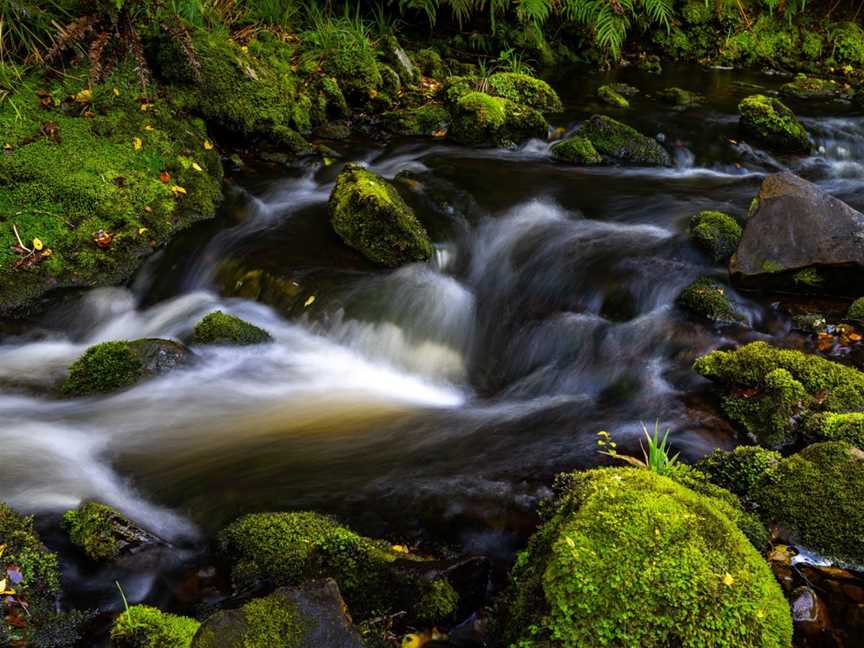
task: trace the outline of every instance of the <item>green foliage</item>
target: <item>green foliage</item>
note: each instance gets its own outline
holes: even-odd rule
[[[140,358],[132,349],[127,341],[113,341],[99,344],[89,348],[69,369],[69,374],[63,385],[64,394],[70,397],[80,397],[113,392],[135,384],[143,376],[144,368]]]
[[[627,468],[601,469],[567,475],[559,479],[557,499],[547,508],[544,523],[518,558],[513,574],[514,588],[508,607],[502,611],[505,640],[523,646],[647,646],[789,648],[792,636],[791,617],[787,603],[767,564],[735,525],[736,507],[727,501],[695,492],[651,471]]]
[[[54,29],[52,25],[52,21],[64,19],[65,14],[60,3],[53,0],[36,2],[29,0],[0,0],[0,63],[15,61],[40,61],[44,52],[51,44]]]
[[[710,277],[700,277],[684,289],[679,295],[676,301],[680,306],[691,312],[708,320],[722,324],[733,324],[745,321],[744,316],[738,312],[726,293],[727,287]]]
[[[143,605],[135,605],[127,608],[115,621],[110,632],[112,646],[119,648],[189,648],[193,638],[200,625],[197,620],[163,612],[155,608]]]
[[[727,214],[716,211],[702,211],[692,217],[689,223],[689,234],[696,244],[710,252],[716,262],[727,261],[735,252],[742,235],[742,229],[735,219]]]
[[[111,520],[116,514],[110,507],[96,502],[85,502],[77,509],[70,510],[65,513],[63,519],[63,525],[69,536],[72,543],[80,547],[94,561],[112,560],[119,555],[120,547],[114,534]]]
[[[268,332],[237,317],[220,311],[215,311],[207,315],[195,325],[192,335],[192,342],[196,344],[213,344],[246,346],[271,342],[272,338]]]
[[[696,466],[697,470],[706,475],[711,482],[741,497],[746,496],[757,483],[766,471],[777,464],[781,457],[779,453],[757,446],[740,446],[731,451],[716,450],[700,460]]]
[[[856,66],[864,66],[864,29],[861,25],[854,22],[847,22],[833,25],[829,29],[829,36],[832,46],[832,58],[839,64],[846,64]]]

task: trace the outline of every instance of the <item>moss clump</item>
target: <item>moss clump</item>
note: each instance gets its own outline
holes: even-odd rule
[[[864,563],[864,509],[860,506],[864,493],[864,452],[843,442],[826,442],[812,445],[798,453],[782,460],[765,474],[761,482],[752,490],[750,497],[758,506],[759,514],[766,522],[780,526],[790,539],[831,558],[860,564]]]
[[[239,318],[220,311],[215,311],[207,315],[195,325],[192,335],[192,342],[198,344],[213,344],[246,346],[271,342],[272,338],[268,332]]]
[[[117,558],[120,553],[120,544],[115,536],[112,521],[118,515],[110,507],[96,502],[85,502],[78,509],[67,511],[63,518],[63,525],[73,543],[81,548],[87,556],[96,561],[111,560]]]
[[[446,73],[445,67],[442,59],[439,53],[433,49],[429,48],[424,48],[413,53],[412,58],[414,63],[424,76],[436,79],[440,79],[444,77]]]
[[[382,117],[387,129],[395,134],[407,136],[431,136],[447,130],[450,122],[450,113],[443,105],[433,103],[414,108],[410,108],[384,113]]]
[[[726,294],[727,288],[717,281],[708,277],[701,277],[692,283],[683,290],[676,300],[680,306],[695,314],[717,323],[737,323],[745,321],[745,317],[738,312]]]
[[[588,139],[578,136],[574,136],[555,143],[551,148],[551,154],[556,159],[574,164],[588,166],[599,165],[604,163],[603,159]]]
[[[850,90],[833,80],[807,76],[804,74],[798,74],[793,81],[783,84],[780,89],[781,94],[799,99],[828,99],[837,97],[848,96]]]
[[[545,138],[548,132],[548,124],[540,112],[534,108],[516,103],[508,99],[494,96],[479,91],[470,91],[458,98],[453,108],[453,122],[451,132],[456,141],[471,145],[479,145],[491,143],[497,146],[512,146],[521,141],[531,138]]]
[[[731,451],[716,450],[700,460],[696,466],[697,470],[706,475],[711,482],[739,496],[746,496],[759,481],[765,471],[776,465],[781,458],[779,453],[757,446],[740,446]]]
[[[445,577],[434,581],[418,600],[416,606],[415,616],[420,623],[428,623],[432,624],[451,617],[456,610],[459,602],[459,594]]]
[[[534,646],[683,646],[789,648],[792,636],[791,616],[786,601],[769,568],[732,521],[733,508],[724,501],[694,492],[647,469],[597,469],[571,475],[558,485],[564,487],[514,568],[514,591],[510,608],[503,612],[505,641]]]
[[[609,85],[603,85],[598,88],[597,93],[598,98],[603,102],[611,106],[619,108],[629,108],[630,106],[629,100]]]
[[[668,104],[681,107],[696,105],[702,103],[703,97],[697,93],[692,92],[678,87],[671,87],[660,91],[657,95],[660,100]]]
[[[847,319],[854,320],[864,320],[864,296],[855,300],[849,307],[846,315]]]
[[[487,82],[489,94],[510,100],[515,103],[533,108],[542,112],[560,112],[563,108],[561,101],[556,92],[544,81],[526,74],[505,72],[497,72],[488,77]]]
[[[761,341],[743,346],[733,351],[715,351],[697,360],[694,366],[695,372],[720,384],[726,392],[722,404],[725,414],[758,439],[761,445],[774,446],[788,442],[795,439],[797,419],[821,412],[850,412],[864,409],[864,372],[797,351],[774,348]]]
[[[739,123],[742,130],[764,144],[781,152],[800,153],[807,153],[810,149],[810,138],[805,128],[790,109],[777,99],[763,95],[752,95],[742,100],[738,106],[740,117]]]
[[[66,396],[79,397],[113,392],[135,384],[145,375],[143,363],[127,341],[113,341],[92,346],[77,360],[69,367],[69,374],[63,385],[62,391]]]
[[[117,648],[189,648],[200,624],[194,619],[163,612],[155,608],[143,605],[132,605],[115,620],[110,633],[112,645]]]
[[[798,271],[793,276],[793,280],[796,285],[800,285],[812,288],[817,288],[823,285],[825,281],[825,277],[815,268],[809,267]]]
[[[597,151],[603,155],[608,156],[622,163],[644,166],[669,166],[671,162],[668,153],[654,140],[643,135],[631,127],[604,115],[594,115],[578,127],[576,134],[589,140]]]
[[[817,439],[829,441],[843,441],[855,446],[860,449],[864,450],[864,412],[851,412],[849,413],[825,413],[814,415],[806,421],[805,426],[809,436]]]
[[[373,262],[392,267],[406,263],[426,260],[432,255],[432,245],[426,230],[393,186],[387,181],[358,165],[348,164],[339,176],[330,197],[328,205],[332,227],[348,245],[356,249]]]
[[[727,261],[735,252],[742,235],[742,229],[735,219],[727,214],[716,211],[702,211],[691,217],[689,225],[689,234],[695,243],[710,253],[716,262]]]

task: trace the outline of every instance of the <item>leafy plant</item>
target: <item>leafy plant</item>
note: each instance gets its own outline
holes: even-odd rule
[[[670,472],[678,466],[679,453],[670,456],[671,448],[668,443],[669,428],[667,428],[661,438],[659,420],[656,419],[652,435],[644,423],[641,424],[645,439],[640,441],[640,445],[643,455],[643,459],[617,453],[617,445],[611,438],[608,432],[602,431],[598,433],[598,444],[602,449],[600,453],[625,462],[636,467],[645,468],[662,475]]]
[[[521,53],[516,52],[512,47],[501,52],[496,62],[496,67],[501,70],[508,72],[522,74],[532,75],[534,71],[533,67],[524,59]]]

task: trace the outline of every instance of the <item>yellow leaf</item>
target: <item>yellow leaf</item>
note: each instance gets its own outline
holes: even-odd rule
[[[153,105],[149,103],[145,103],[140,105],[140,111],[142,112],[146,112],[152,109]]]
[[[196,171],[198,172],[202,172],[203,171],[202,167],[195,162],[193,161],[191,164],[191,168]]]
[[[140,227],[142,228],[139,228],[138,233],[139,235],[143,235],[147,233],[148,232],[148,228],[144,227]]]
[[[213,148],[213,144],[208,140],[204,140],[203,145],[204,149],[207,150],[212,150]]]
[[[316,298],[314,294],[308,298],[307,299],[304,304],[304,308],[309,306],[314,303]]]
[[[9,151],[13,149],[13,147],[11,144],[7,143],[3,146],[4,151]]]
[[[394,551],[400,553],[409,553],[407,548],[405,546],[401,545],[392,545],[393,552]]]
[[[143,127],[145,131],[150,132],[156,131],[155,130],[155,128],[151,125],[148,124]]]
[[[74,95],[75,102],[84,103],[90,103],[92,99],[92,93],[90,89],[84,89]]]
[[[5,544],[0,544],[0,557],[2,557],[7,545]]]
[[[120,92],[118,88],[114,86],[113,91],[114,95],[119,97],[120,96]]]
[[[188,192],[183,187],[176,185],[171,186],[171,191],[176,195],[186,194]]]
[[[134,138],[133,139],[133,146],[134,150],[138,151],[142,149],[143,143],[141,139],[142,138],[136,137]]]
[[[735,582],[735,580],[732,575],[727,572],[722,578],[722,580],[723,584],[729,587],[733,586]]]
[[[44,258],[51,257],[53,254],[52,250],[49,247],[42,252],[42,257]]]
[[[33,248],[37,251],[41,251],[43,248],[43,242],[38,238],[34,238],[32,242],[32,244]]]

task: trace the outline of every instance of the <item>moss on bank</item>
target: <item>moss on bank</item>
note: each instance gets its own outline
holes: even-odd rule
[[[214,344],[244,346],[271,342],[273,338],[268,332],[235,316],[227,314],[221,311],[215,311],[207,315],[195,325],[192,335],[192,342],[196,344]]]
[[[167,613],[146,605],[132,605],[115,620],[111,630],[111,640],[113,648],[189,648],[193,638],[200,625],[195,619]]]

